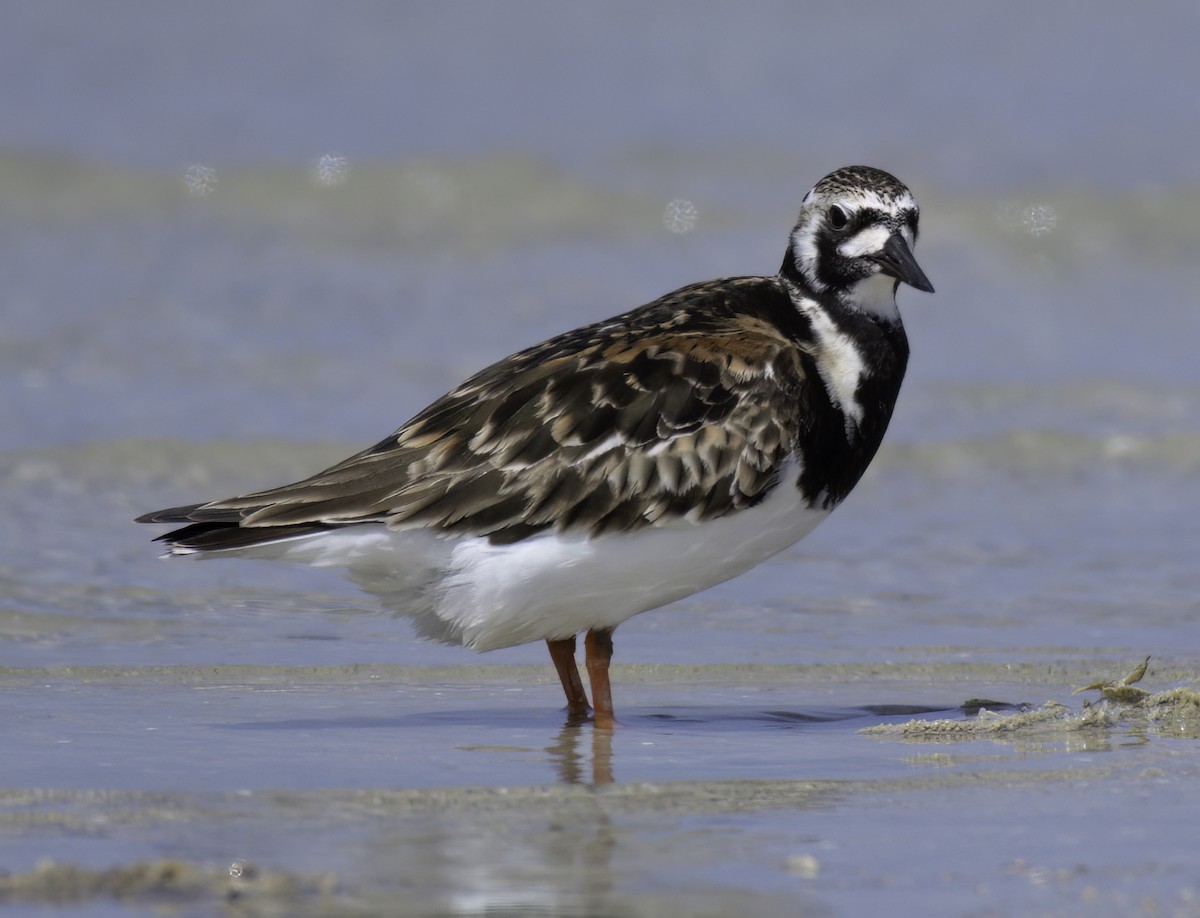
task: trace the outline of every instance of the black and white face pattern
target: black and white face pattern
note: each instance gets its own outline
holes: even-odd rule
[[[894,291],[900,280],[929,291],[933,289],[910,254],[918,233],[919,208],[907,187],[887,172],[867,166],[853,166],[840,169],[823,178],[806,196],[790,240],[795,269],[815,293],[831,292],[846,304],[871,312],[894,313]],[[902,250],[893,236],[903,242]],[[877,282],[869,282],[882,274]]]

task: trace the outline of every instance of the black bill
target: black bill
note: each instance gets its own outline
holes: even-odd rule
[[[884,273],[919,290],[932,293],[935,289],[919,265],[903,237],[897,232],[889,237],[882,250],[874,259],[882,268]]]

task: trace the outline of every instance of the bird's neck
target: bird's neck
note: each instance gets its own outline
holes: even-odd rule
[[[845,288],[835,289],[820,284],[797,269],[793,246],[789,245],[779,275],[789,287],[798,291],[803,297],[820,303],[831,315],[846,313],[859,313],[887,324],[900,324],[901,320],[895,297],[898,283],[894,278],[881,274],[873,275]]]
[[[799,346],[812,355],[832,400],[847,415],[847,435],[868,444],[872,453],[882,439],[905,372],[909,351],[907,338],[889,286],[890,310],[868,309],[859,302],[849,305],[843,297],[830,292],[817,293],[786,278],[784,282],[796,312],[802,317],[807,333]]]

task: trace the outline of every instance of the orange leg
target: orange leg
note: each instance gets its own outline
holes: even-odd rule
[[[585,693],[575,659],[576,638],[573,636],[567,639],[547,640],[547,645],[566,696],[569,719],[585,719],[591,710]]]
[[[615,722],[609,674],[609,667],[613,652],[612,629],[592,629],[587,634],[585,643],[586,653],[586,664],[590,680],[595,711],[594,720],[598,726],[611,727]]]

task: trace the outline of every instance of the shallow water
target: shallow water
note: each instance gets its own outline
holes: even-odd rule
[[[1194,855],[1197,734],[1192,717],[1056,721],[952,738],[859,732],[916,718],[976,725],[979,698],[1002,713],[1057,701],[1082,718],[1098,695],[1073,689],[1124,674],[1148,654],[1147,690],[1194,685],[1200,676],[1200,364],[1195,253],[1200,245],[1200,183],[1186,89],[1199,83],[1190,7],[1089,16],[1088,54],[1069,53],[1083,7],[1027,5],[965,14],[929,3],[847,40],[891,7],[857,3],[818,13],[765,3],[697,18],[681,7],[611,7],[608,16],[529,5],[510,18],[476,10],[472,31],[454,13],[362,6],[354,16],[293,4],[158,14],[124,4],[15,7],[0,37],[0,235],[6,255],[0,299],[0,729],[0,912],[98,916],[179,913],[368,915],[1200,914]],[[563,725],[561,693],[542,646],[483,655],[422,643],[333,573],[246,562],[160,562],[137,513],[299,478],[377,439],[472,370],[532,342],[706,276],[774,271],[801,195],[829,167],[869,159],[907,179],[924,207],[919,256],[938,294],[900,293],[914,360],[880,458],[847,504],[806,541],[740,579],[625,624],[616,634],[616,731]]]

